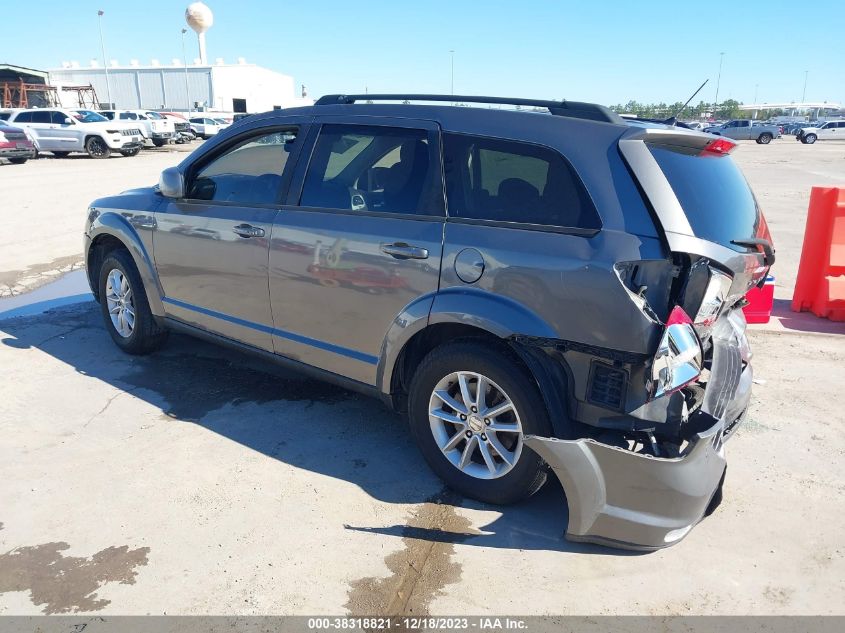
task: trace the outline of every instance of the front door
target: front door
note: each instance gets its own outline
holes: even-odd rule
[[[154,234],[154,256],[164,295],[164,303],[168,316],[211,332],[269,351],[273,350],[271,334],[272,324],[268,290],[268,250],[273,221],[278,211],[285,165],[297,137],[297,127],[269,128],[247,133],[186,172],[186,198],[181,200],[167,199],[156,213],[156,230]]]
[[[421,313],[427,313],[438,287],[444,217],[444,210],[438,128],[433,123],[368,117],[364,119],[324,117],[315,142],[304,147],[287,202],[275,220],[270,253],[270,291],[274,323],[273,341],[277,353],[374,386],[377,365],[384,338],[394,320],[413,303]]]

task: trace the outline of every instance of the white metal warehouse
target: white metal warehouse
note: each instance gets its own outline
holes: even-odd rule
[[[144,67],[134,60],[127,66],[120,66],[113,60],[107,69],[92,60],[90,67],[81,67],[77,62],[65,62],[60,69],[49,70],[50,84],[60,87],[92,84],[103,107],[110,103],[118,109],[150,109],[183,111],[204,109],[221,112],[260,112],[280,108],[286,108],[313,103],[298,94],[292,77],[247,62],[241,58],[236,64],[226,64],[220,58],[213,64],[197,64],[185,66],[180,60],[174,59],[171,65],[163,65],[156,60]],[[58,94],[66,99],[68,94],[59,90]],[[75,107],[75,103],[66,103],[67,107]]]

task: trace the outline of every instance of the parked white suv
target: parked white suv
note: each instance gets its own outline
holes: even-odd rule
[[[102,110],[101,114],[111,120],[119,120],[125,122],[136,122],[141,129],[145,139],[149,140],[158,148],[175,138],[175,130],[173,122],[169,120],[158,112],[142,110]]]
[[[126,156],[136,156],[143,144],[143,138],[139,129],[112,122],[92,111],[75,111],[55,108],[13,110],[8,121],[18,127],[24,128],[32,139],[38,152],[48,151],[59,157],[64,157],[73,152],[86,152],[93,158],[107,158],[115,150]]]
[[[205,116],[200,116],[196,117],[191,117],[189,121],[191,125],[191,130],[198,136],[204,139],[208,139],[211,136],[216,134],[223,129],[223,126],[213,118]]]
[[[839,120],[837,121],[828,121],[816,127],[802,127],[796,135],[796,139],[806,144],[811,144],[818,140],[834,140],[836,139],[845,140],[845,120]]]

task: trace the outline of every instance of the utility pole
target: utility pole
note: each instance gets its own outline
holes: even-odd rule
[[[454,96],[454,55],[455,51],[450,49],[451,67],[451,90],[450,94]]]
[[[112,100],[110,89],[110,79],[108,69],[108,64],[106,58],[102,25],[102,17],[104,14],[104,10],[98,10],[98,19],[99,31],[104,70],[107,87],[107,96],[109,103],[109,109],[116,107]]]
[[[805,70],[805,77],[803,90],[802,95],[802,103],[806,102],[805,101],[806,95],[806,91],[808,76],[808,70]]]
[[[718,105],[718,98],[720,85],[720,81],[721,75],[724,52],[720,52],[720,58],[718,75],[717,80],[715,100],[714,107],[714,112]]]
[[[187,107],[188,113],[190,115],[192,108],[189,91],[189,82],[187,60],[186,56],[185,39],[185,34],[187,33],[187,29],[183,28],[181,29],[182,41],[183,61],[185,73],[185,79]]]

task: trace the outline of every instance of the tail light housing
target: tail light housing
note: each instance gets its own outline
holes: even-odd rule
[[[680,306],[675,306],[667,320],[663,335],[652,363],[652,380],[651,391],[653,399],[672,393],[695,381],[701,374],[703,357],[702,348],[691,319]]]
[[[731,140],[724,137],[720,137],[708,143],[701,151],[701,155],[712,154],[716,154],[721,155],[728,154],[736,148],[737,144]]]

